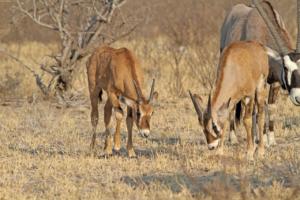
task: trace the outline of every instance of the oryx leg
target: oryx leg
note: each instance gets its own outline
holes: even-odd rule
[[[229,142],[232,144],[238,144],[238,141],[236,135],[236,127],[235,116],[236,106],[233,111],[230,114],[229,121],[230,119],[229,138]]]
[[[116,128],[114,136],[114,150],[118,153],[121,148],[121,124],[123,117],[123,113],[122,109],[115,109],[116,126]]]
[[[123,117],[123,112],[120,105],[119,101],[116,95],[112,93],[110,93],[108,94],[109,98],[105,106],[104,111],[105,109],[104,116],[106,132],[106,135],[105,148],[104,148],[106,156],[107,155],[111,155],[112,153],[112,137],[111,135],[113,130],[112,128],[111,121],[112,109],[114,109],[115,116],[116,122],[116,127],[114,137],[114,149],[117,151],[121,150],[120,149],[120,131],[121,121]]]
[[[259,140],[258,149],[258,156],[261,157],[264,155],[264,132],[265,114],[265,109],[267,93],[267,84],[262,82],[262,84],[257,88],[256,95],[257,113],[258,131]]]
[[[252,115],[252,133],[253,141],[256,143],[254,144],[258,143],[258,142],[259,138],[258,140],[257,127],[257,106],[256,108],[255,103],[254,105]]]
[[[228,122],[228,121],[223,125],[225,125],[223,130],[224,130],[222,134],[221,134],[219,146],[217,150],[217,154],[219,155],[223,155],[224,151],[224,141],[227,128]]]
[[[104,107],[104,114],[105,132],[105,145],[104,150],[106,155],[111,155],[112,153],[111,144],[112,146],[111,137],[112,127],[111,123],[112,107],[113,107],[111,102],[110,99],[107,99],[107,100]]]
[[[242,107],[242,103],[240,100],[235,106],[235,107],[232,113],[231,112],[230,121],[230,129],[229,140],[231,144],[238,144],[238,141],[236,135],[237,131],[237,127],[240,123],[241,119],[243,118],[244,112],[243,108]]]
[[[274,116],[276,112],[276,107],[275,102],[278,97],[278,96],[280,89],[280,84],[278,83],[274,83],[270,85],[270,87],[268,99],[268,111],[266,114],[269,116],[266,118],[270,120],[268,121],[270,122],[266,123],[265,130],[266,145],[269,146],[276,145],[275,137],[274,132],[275,125],[274,120],[275,117]],[[269,123],[268,128],[267,125],[268,123]]]
[[[134,119],[133,118],[133,112],[132,108],[128,107],[127,108],[127,113],[126,122],[128,134],[127,147],[128,156],[131,157],[136,157],[136,155],[133,147],[132,136],[132,131]]]
[[[245,127],[247,134],[247,159],[249,160],[253,160],[253,156],[255,151],[253,137],[252,132],[253,134],[252,117],[254,106],[254,100],[252,96],[251,99],[243,100],[243,105],[245,109],[245,115],[244,113],[243,123]]]
[[[91,142],[90,146],[91,152],[92,150],[93,152],[96,141],[96,132],[98,121],[99,116],[98,111],[98,105],[99,91],[96,89],[92,90],[90,90],[91,109],[91,117],[92,131],[93,133]]]
[[[112,108],[113,106],[116,122],[116,127],[114,135],[114,150],[118,152],[121,148],[121,125],[123,117],[123,111],[120,104],[118,97],[114,94],[112,92],[109,96],[112,103]],[[107,152],[111,152],[112,148],[112,139],[110,135],[107,138]]]

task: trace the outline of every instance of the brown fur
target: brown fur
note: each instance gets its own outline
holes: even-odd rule
[[[220,149],[222,150],[223,145],[224,131],[226,129],[229,115],[234,106],[237,102],[242,101],[245,108],[244,124],[247,132],[247,150],[249,159],[253,157],[254,149],[253,139],[251,130],[252,126],[252,114],[254,110],[254,106],[257,106],[259,122],[259,133],[260,137],[259,152],[262,155],[264,151],[263,138],[264,110],[267,94],[266,80],[268,75],[268,57],[265,48],[259,43],[251,41],[245,42],[235,42],[228,46],[223,52],[220,59],[215,85],[212,94],[212,102],[209,101],[206,111],[200,119],[204,121],[199,123],[203,125],[204,132],[208,143],[211,144],[220,137]],[[215,137],[216,134],[219,137]]]
[[[128,139],[127,148],[129,156],[135,156],[132,144],[132,130],[133,122],[135,121],[139,130],[150,129],[150,119],[153,109],[150,101],[145,98],[141,89],[141,85],[143,84],[143,75],[138,61],[130,51],[126,48],[116,49],[104,46],[99,48],[92,54],[87,63],[87,71],[91,104],[91,121],[93,128],[93,136],[91,144],[91,148],[94,148],[96,136],[96,129],[98,121],[98,100],[101,99],[102,90],[106,91],[108,98],[104,108],[104,119],[106,131],[106,135],[105,150],[106,154],[112,154],[112,140],[111,135],[112,129],[111,122],[112,108],[115,112],[116,123],[116,130],[114,136],[114,148],[117,152],[120,148],[120,126],[123,115],[123,111],[120,105],[120,100],[124,101],[128,106],[127,117],[126,121],[128,132]],[[139,92],[140,96],[141,102],[138,102]]]
[[[221,53],[225,47],[236,41],[241,41],[250,40],[257,41],[266,46],[270,47],[278,52],[279,50],[267,26],[257,10],[254,6],[250,7],[243,4],[236,4],[227,15],[223,23],[221,31],[220,49]],[[269,109],[270,120],[269,127],[265,127],[270,130],[274,130],[274,119],[270,116],[273,116],[272,106],[275,102],[278,97],[278,92],[280,88],[280,84],[283,85],[281,78],[282,61],[278,61],[271,57],[269,57],[269,70],[268,83],[270,84],[269,99],[268,104],[270,104]],[[291,38],[286,28],[282,18],[274,8],[269,1],[262,1],[261,4],[280,35],[287,48],[292,51],[292,47]],[[231,129],[234,130],[235,126],[233,125]],[[240,108],[237,112],[240,112]]]

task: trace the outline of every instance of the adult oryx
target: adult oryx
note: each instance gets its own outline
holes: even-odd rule
[[[252,160],[255,151],[255,147],[251,130],[252,126],[252,115],[254,107],[257,107],[258,111],[259,136],[260,142],[258,148],[258,152],[259,156],[263,156],[264,152],[263,132],[264,120],[264,107],[267,100],[267,78],[269,70],[268,63],[268,58],[265,47],[257,42],[249,41],[242,41],[238,42],[235,42],[226,47],[222,53],[219,62],[217,73],[216,81],[213,88],[212,94],[212,98],[209,96],[208,104],[205,110],[200,106],[204,104],[199,96],[190,94],[193,103],[198,116],[199,123],[202,127],[207,141],[208,147],[211,150],[218,147],[221,152],[223,151],[224,131],[228,122],[228,117],[237,102],[241,101],[245,109],[245,115],[243,120],[247,133],[247,158]]]
[[[300,71],[298,68],[297,64],[300,58],[299,51],[300,53],[300,40],[299,27],[298,30],[298,34],[297,49],[295,53],[292,47],[291,40],[288,32],[281,17],[273,7],[270,2],[266,1],[259,3],[255,0],[253,0],[254,5],[248,6],[241,4],[235,5],[227,15],[221,29],[220,51],[222,52],[225,47],[229,45],[234,41],[253,40],[257,41],[268,47],[269,63],[269,70],[268,83],[270,84],[270,88],[268,100],[269,108],[269,140],[270,144],[274,143],[274,119],[273,115],[274,111],[274,104],[279,92],[280,87],[288,91],[291,101],[298,106],[300,105]],[[299,13],[299,8],[298,11],[298,26],[300,26]],[[298,9],[299,7],[299,0],[298,1]]]
[[[114,111],[116,122],[116,129],[114,135],[114,150],[119,151],[121,147],[120,129],[123,112],[120,102],[127,104],[127,114],[126,123],[128,132],[127,149],[129,157],[135,157],[132,141],[132,133],[133,123],[135,122],[142,137],[148,137],[150,132],[150,120],[153,113],[153,101],[158,98],[158,93],[154,91],[154,79],[152,84],[150,94],[148,98],[145,97],[142,91],[141,87],[143,83],[143,75],[138,61],[127,48],[116,49],[109,47],[100,47],[92,54],[87,63],[87,71],[91,104],[91,121],[93,129],[93,135],[91,145],[91,149],[94,148],[96,137],[96,129],[98,121],[98,101],[102,99],[102,90],[106,91],[108,97],[104,107],[104,119],[106,131],[105,151],[106,155],[112,154],[112,137],[111,135],[113,131],[111,121],[112,111]]]

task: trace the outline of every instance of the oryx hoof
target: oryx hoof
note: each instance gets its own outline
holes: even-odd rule
[[[113,155],[112,148],[105,148],[104,152],[104,156],[107,157],[107,158],[112,156]]]
[[[259,159],[263,159],[265,156],[265,152],[264,148],[258,148],[257,152],[257,156]]]
[[[135,149],[129,149],[128,152],[128,157],[131,158],[137,158],[136,154],[134,150]]]
[[[229,140],[230,144],[233,145],[238,144],[238,141],[234,131],[230,131]]]
[[[246,158],[248,162],[249,160],[250,162],[254,161],[254,158],[255,148],[247,150]]]
[[[119,156],[121,155],[121,151],[119,147],[119,149],[114,148],[113,150],[113,154]]]
[[[269,146],[273,146],[277,145],[275,138],[274,132],[272,131],[273,132],[269,132],[268,136],[269,134],[268,140]]]

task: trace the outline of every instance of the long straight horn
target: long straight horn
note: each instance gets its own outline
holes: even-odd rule
[[[290,53],[289,49],[286,47],[280,35],[277,31],[275,27],[269,18],[265,11],[261,5],[258,1],[259,0],[253,0],[253,2],[261,16],[265,22],[275,41],[280,51],[280,53],[282,56],[286,55]]]
[[[133,81],[137,96],[137,100],[139,103],[142,99],[142,95],[140,89],[137,85],[136,81],[134,79]]]
[[[298,0],[297,3],[297,16],[298,30],[297,40],[296,51],[298,53],[300,53],[300,0]]]
[[[209,97],[207,107],[207,112],[209,119],[211,116],[211,112],[212,114],[211,109],[211,94],[209,94]]]
[[[150,103],[153,99],[153,96],[155,84],[155,79],[153,79],[150,92],[149,97],[149,101]]]
[[[202,112],[198,103],[195,99],[190,90],[188,91],[190,96],[195,109],[198,116],[198,117],[202,118]]]

